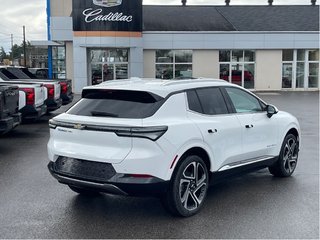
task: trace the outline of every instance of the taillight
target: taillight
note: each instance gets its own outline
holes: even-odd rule
[[[123,137],[127,137],[146,138],[151,140],[154,141],[158,140],[168,129],[168,126],[161,126],[139,127],[127,127],[105,126],[89,125],[83,124],[69,123],[54,121],[56,120],[50,120],[49,123],[49,127],[53,129],[54,129],[58,126],[68,128],[75,128],[79,130],[98,131],[110,132],[114,132],[117,136]]]
[[[130,137],[147,138],[153,141],[155,141],[157,140],[167,131],[168,127],[166,126],[153,126],[151,127],[132,127],[125,129],[125,128],[117,130],[115,130],[115,133],[119,136],[126,137]]]
[[[55,93],[54,89],[54,85],[52,84],[45,84],[43,85],[47,88],[48,92],[48,98],[54,98],[54,93]]]
[[[66,94],[68,90],[68,86],[66,82],[60,82],[61,89],[61,93]]]
[[[34,88],[22,88],[20,89],[26,93],[26,105],[34,105],[35,103],[35,93]]]

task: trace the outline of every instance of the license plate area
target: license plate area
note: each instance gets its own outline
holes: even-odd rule
[[[62,175],[73,177],[84,180],[88,180],[98,182],[104,182],[108,180],[116,174],[116,172],[111,163],[104,163],[84,160],[60,156],[57,160],[54,165],[54,170],[58,173]]]

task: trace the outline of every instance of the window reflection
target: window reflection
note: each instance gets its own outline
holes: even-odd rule
[[[66,78],[66,61],[65,46],[53,46],[52,49],[52,68],[53,78],[64,79]]]
[[[282,73],[282,88],[291,88],[292,86],[292,63],[285,63],[283,64]]]
[[[219,53],[220,67],[219,65],[220,71],[220,79],[222,79],[238,85],[250,89],[254,89],[255,61],[255,50],[220,50]],[[232,56],[231,61],[230,60],[230,55]]]
[[[192,50],[156,50],[156,78],[165,79],[179,79],[192,78]]]
[[[104,81],[112,80],[117,79],[126,79],[129,77],[128,74],[129,64],[128,66],[129,53],[129,49],[91,49],[89,54],[91,62],[91,84],[93,85],[98,84]]]
[[[284,51],[283,49],[282,56],[282,60],[285,61],[292,61],[293,59],[293,50],[291,49],[285,49]]]

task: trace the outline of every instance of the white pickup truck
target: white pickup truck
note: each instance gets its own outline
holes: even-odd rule
[[[47,105],[47,110],[48,112],[53,111],[61,107],[62,103],[62,99],[60,98],[61,90],[60,82],[58,81],[43,80],[37,79],[24,79],[20,78],[17,76],[12,72],[8,71],[8,69],[4,66],[0,66],[0,78],[8,82],[16,82],[16,81],[28,83],[33,83],[42,84],[46,87],[47,93],[47,98],[45,101],[46,107]]]
[[[47,107],[45,103],[44,103],[47,98],[47,90],[43,84],[35,83],[30,83],[15,81],[5,81],[0,78],[0,86],[17,86],[19,89],[19,111],[21,114],[23,120],[30,119],[37,119],[44,115],[47,111]]]

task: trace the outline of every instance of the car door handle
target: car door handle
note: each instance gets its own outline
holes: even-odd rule
[[[253,128],[253,125],[251,124],[249,125],[245,125],[246,128]]]
[[[219,130],[216,129],[213,129],[212,131],[212,129],[208,129],[208,133],[212,134],[210,133],[215,133]]]

